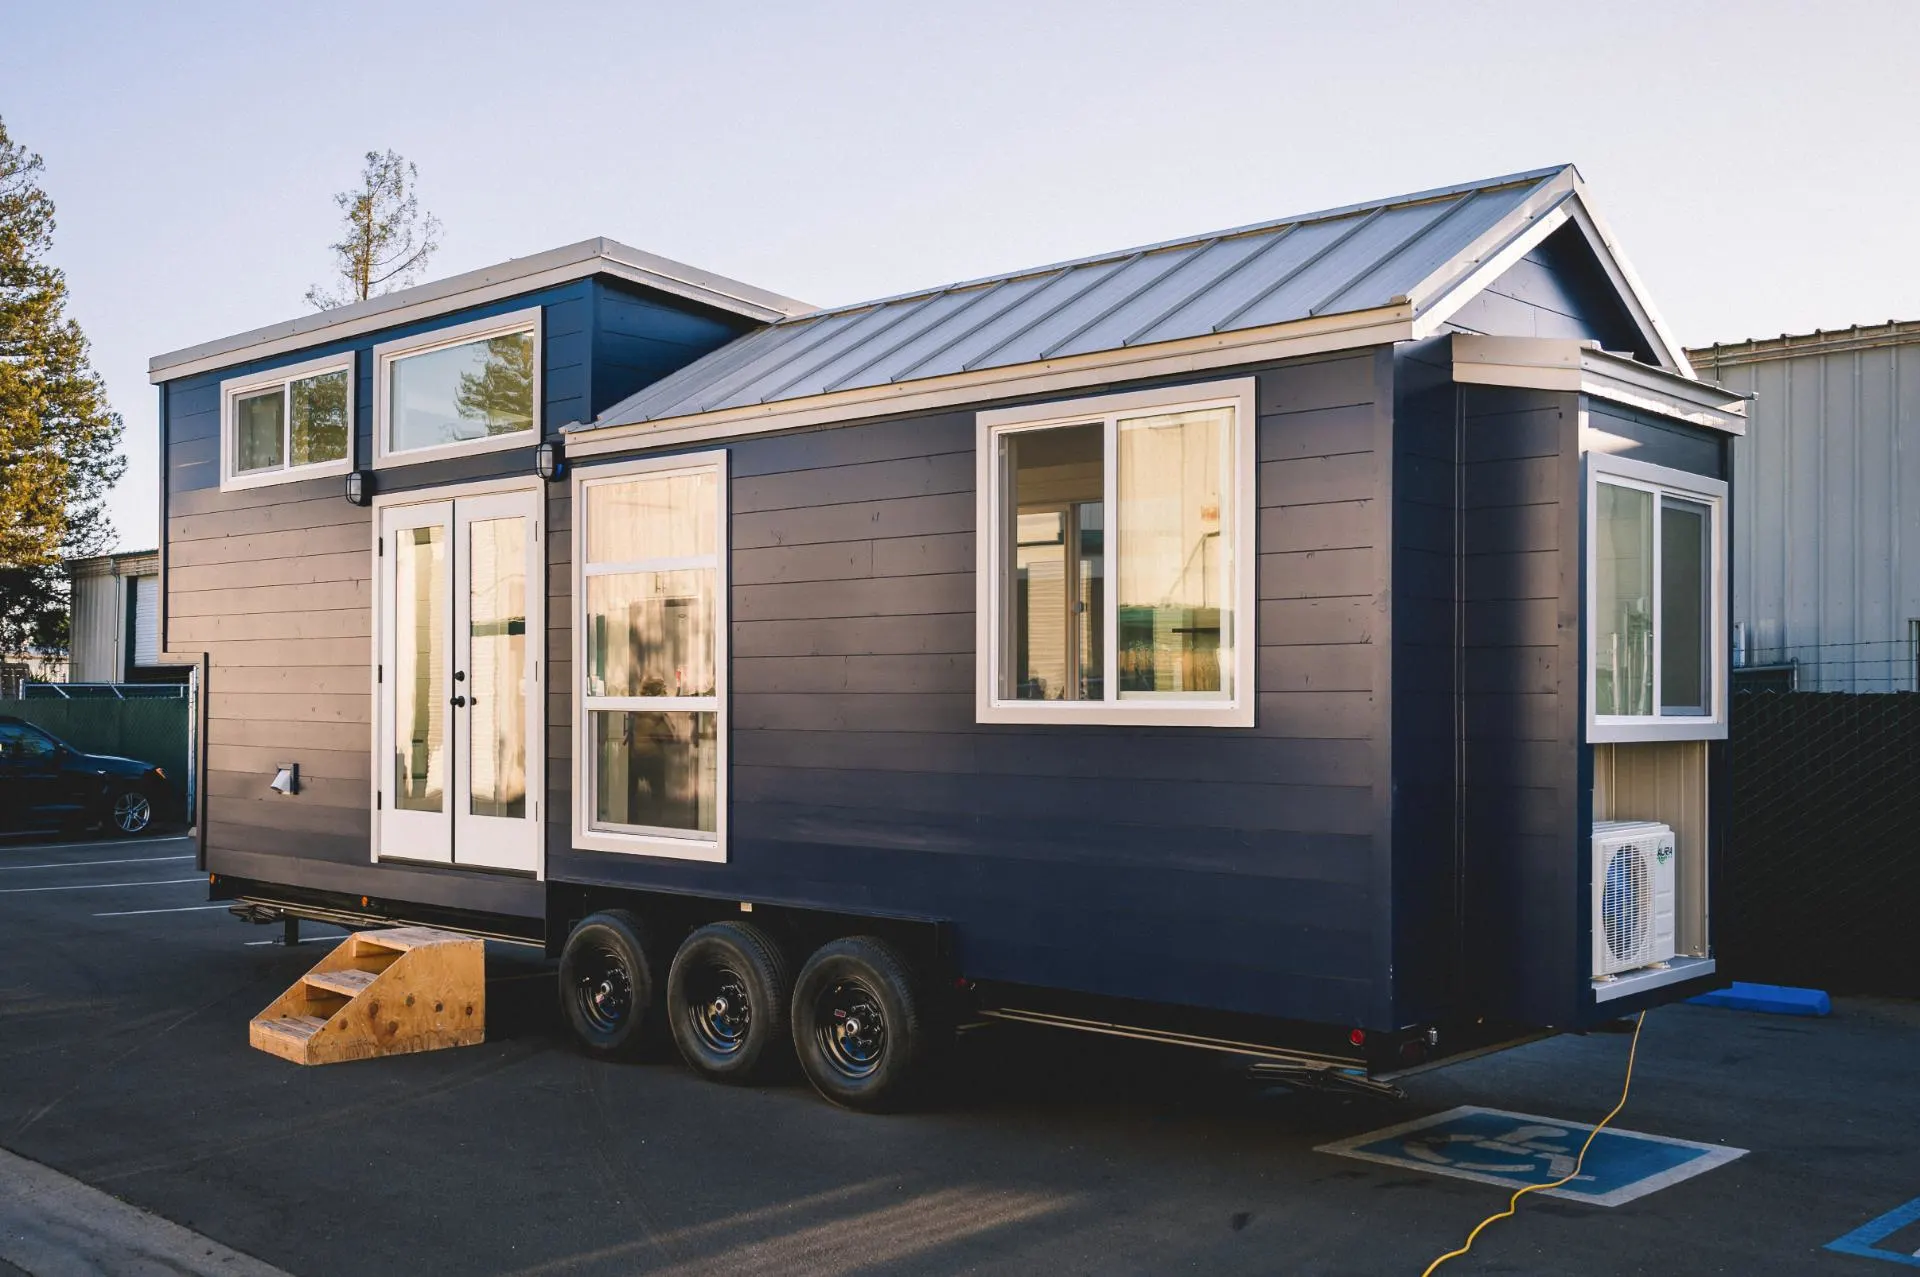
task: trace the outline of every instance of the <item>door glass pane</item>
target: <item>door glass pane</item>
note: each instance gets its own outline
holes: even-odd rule
[[[660,475],[592,486],[587,513],[587,556],[590,563],[615,563],[715,555],[715,515],[718,473],[710,469],[695,472]]]
[[[587,696],[646,697],[715,696],[715,569],[705,568],[679,571],[622,573],[586,577]]]
[[[1595,713],[1602,715],[1652,715],[1653,615],[1653,493],[1606,483],[1596,484],[1595,553]]]
[[[1710,712],[1710,613],[1708,592],[1710,580],[1710,507],[1665,496],[1661,501],[1661,613],[1659,638],[1661,654],[1661,706],[1665,712],[1704,714]]]
[[[291,407],[291,466],[343,459],[347,454],[348,430],[348,374],[342,370],[292,382],[289,388]]]
[[[284,464],[284,398],[282,388],[276,387],[270,391],[237,399],[234,403],[235,419],[236,473],[279,468]]]
[[[1005,434],[1000,445],[1009,488],[1005,506],[1011,519],[1009,591],[1001,695],[1005,699],[1048,700],[1100,699],[1105,640],[1102,625],[1104,561],[1104,426],[1094,424]]]
[[[469,535],[469,681],[471,738],[468,745],[470,809],[473,815],[518,819],[526,816],[527,528],[524,518],[513,517],[472,522]]]
[[[652,711],[596,711],[591,714],[595,764],[594,822],[596,826],[717,833],[717,715],[710,712]]]
[[[530,331],[482,339],[394,360],[390,365],[389,451],[402,451],[531,431],[534,418],[533,390],[534,338]]]
[[[434,526],[401,529],[395,536],[395,669],[390,673],[394,681],[394,807],[399,810],[441,812],[446,778],[445,722],[448,688],[443,661],[448,638],[446,561],[443,528]]]
[[[1225,449],[1231,436],[1233,409],[1218,408],[1125,419],[1118,426],[1117,599],[1120,698],[1174,695],[1209,698],[1230,695],[1222,658],[1231,641],[1231,579],[1233,556],[1225,513]]]

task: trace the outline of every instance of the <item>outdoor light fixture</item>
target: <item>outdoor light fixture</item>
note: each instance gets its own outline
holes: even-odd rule
[[[372,486],[370,473],[362,470],[349,471],[345,477],[345,496],[349,503],[358,506],[366,506],[370,500]]]
[[[535,452],[535,470],[542,479],[549,482],[555,481],[563,477],[565,472],[565,460],[563,446],[559,440],[547,440],[539,444]]]

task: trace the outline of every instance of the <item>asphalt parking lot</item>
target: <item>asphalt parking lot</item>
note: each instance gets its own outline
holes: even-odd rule
[[[305,1070],[248,1048],[246,1021],[318,958],[319,944],[291,951],[209,903],[184,839],[127,843],[0,844],[0,1145],[294,1274],[733,1273],[1417,1273],[1507,1199],[1497,1186],[1315,1152],[1320,1145],[1465,1104],[1593,1122],[1616,1100],[1629,1040],[1620,1034],[1554,1039],[1411,1078],[1406,1103],[1291,1092],[1248,1082],[1209,1059],[1177,1051],[1013,1029],[970,1037],[937,1108],[883,1119],[837,1111],[799,1084],[741,1091],[698,1081],[667,1058],[627,1066],[594,1062],[570,1050],[552,1006],[551,969],[529,950],[489,953],[489,1041],[477,1048]],[[1920,1246],[1920,1223],[1890,1233],[1878,1258],[1824,1247],[1920,1196],[1920,1006],[1843,1000],[1829,1021],[1786,1020],[1681,1005],[1648,1018],[1624,1129],[1749,1150],[1746,1155],[1612,1209],[1534,1195],[1444,1273],[1877,1273]]]

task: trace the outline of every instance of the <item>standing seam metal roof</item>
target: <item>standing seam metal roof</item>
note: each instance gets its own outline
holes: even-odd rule
[[[1405,195],[781,319],[744,336],[605,411],[593,427],[638,423],[1253,328],[1397,304],[1502,221],[1537,190],[1570,170],[1557,166],[1456,187]]]

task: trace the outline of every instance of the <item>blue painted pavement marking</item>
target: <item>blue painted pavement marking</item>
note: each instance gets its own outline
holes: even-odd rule
[[[1513,1188],[1552,1182],[1570,1174],[1592,1125],[1475,1106],[1465,1106],[1321,1146],[1317,1151]],[[1542,1190],[1543,1194],[1611,1208],[1739,1158],[1747,1150],[1608,1128],[1595,1138],[1579,1177],[1561,1188]]]
[[[1886,1249],[1876,1245],[1898,1231],[1920,1221],[1920,1197],[1825,1245],[1826,1249],[1846,1254],[1883,1260],[1920,1269],[1920,1251],[1910,1254],[1903,1251]]]

